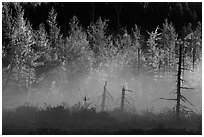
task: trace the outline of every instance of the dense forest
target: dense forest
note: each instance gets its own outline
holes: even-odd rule
[[[202,106],[201,102],[202,82],[202,28],[201,11],[197,10],[203,3],[133,3],[132,9],[128,10],[129,3],[31,3],[3,2],[2,7],[2,78],[3,134],[201,134],[201,116]],[[110,19],[106,18],[109,12],[102,14],[98,9],[102,9],[104,5],[109,5]],[[128,15],[137,16],[140,21],[130,17],[125,17],[128,12],[136,12]],[[163,7],[160,11],[156,11],[154,7]],[[87,15],[81,14],[88,9]],[[165,9],[166,13],[159,13]],[[71,7],[68,11],[67,4]],[[71,11],[76,14],[72,16]]]

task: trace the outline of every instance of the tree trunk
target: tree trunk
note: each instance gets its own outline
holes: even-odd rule
[[[29,68],[29,73],[28,86],[28,94],[30,97],[31,92],[30,94],[31,88],[31,68]]]
[[[104,90],[103,93],[102,98],[101,111],[105,111],[105,106],[106,96],[107,88],[106,90],[107,81],[106,81],[104,86]]]
[[[193,55],[192,59],[193,57],[192,61],[193,60],[192,64],[193,66],[193,71],[195,67],[195,54],[196,52],[194,47],[193,46],[193,50],[192,57]]]
[[[125,87],[123,85],[122,91],[121,104],[121,108],[120,106],[121,111],[124,111],[124,107],[125,95]]]
[[[138,47],[138,77],[140,74],[140,49]]]
[[[181,93],[180,89],[181,85],[181,74],[182,70],[181,72],[182,67],[181,69],[182,61],[182,46],[180,43],[179,48],[179,57],[178,68],[177,72],[178,70],[177,77],[177,97],[176,112],[176,116],[178,120],[180,117],[180,107]]]
[[[11,63],[9,73],[7,77],[6,81],[3,87],[2,86],[2,91],[3,93],[6,88],[9,82],[10,77],[12,73],[13,67],[13,63]]]

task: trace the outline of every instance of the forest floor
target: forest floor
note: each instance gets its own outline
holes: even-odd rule
[[[112,135],[164,135],[202,135],[202,124],[201,115],[196,114],[192,114],[187,116],[182,115],[179,121],[174,118],[174,113],[169,111],[165,113],[155,114],[152,112],[146,112],[142,115],[129,113],[130,112],[120,112],[118,108],[109,112],[97,112],[93,110],[89,109],[85,109],[77,107],[68,108],[64,108],[64,106],[59,106],[54,108],[48,107],[47,109],[41,110],[35,107],[29,106],[22,106],[10,111],[3,111],[2,118],[3,123],[2,130],[2,135]]]

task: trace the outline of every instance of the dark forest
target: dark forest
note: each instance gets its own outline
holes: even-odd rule
[[[141,134],[155,135],[202,134],[202,3],[194,2],[73,2],[2,2],[2,135],[16,135],[72,134],[76,135],[93,134],[114,134],[118,135]]]

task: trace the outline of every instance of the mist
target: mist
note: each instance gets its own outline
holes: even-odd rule
[[[124,86],[128,89],[132,90],[134,92],[127,92],[127,97],[138,113],[141,113],[142,110],[151,109],[154,113],[161,112],[166,108],[172,109],[175,105],[175,101],[162,100],[158,98],[164,97],[167,98],[175,98],[175,94],[171,93],[176,87],[176,77],[172,74],[166,74],[162,77],[149,76],[148,74],[140,73],[140,75],[134,74],[134,70],[130,69],[126,70],[120,68],[126,68],[120,64],[119,65],[114,63],[115,64],[108,64],[108,70],[107,67],[102,67],[91,71],[87,74],[70,79],[58,79],[54,81],[55,83],[54,87],[51,86],[51,76],[40,82],[41,90],[33,91],[30,96],[28,93],[12,89],[8,89],[3,95],[3,108],[7,108],[13,109],[26,103],[43,108],[47,105],[56,106],[66,102],[70,106],[82,102],[83,104],[83,99],[86,95],[90,104],[91,102],[91,106],[95,106],[98,111],[100,110],[101,100],[100,96],[102,95],[103,91],[103,86],[107,80],[107,89],[110,94],[114,97],[114,102],[109,101],[105,104],[107,105],[106,110],[112,110],[115,108],[120,107],[120,102],[122,86]],[[197,111],[201,112],[202,106],[202,73],[201,64],[199,64],[196,69],[192,72],[185,72],[185,76],[184,76],[190,87],[195,88],[188,91],[182,92],[189,100],[194,106],[192,109],[196,109]],[[60,78],[61,72],[56,70],[51,73],[49,71],[48,75],[53,75]],[[63,89],[56,85],[60,85],[57,83],[65,83],[65,87]],[[49,80],[50,82],[44,82]]]

